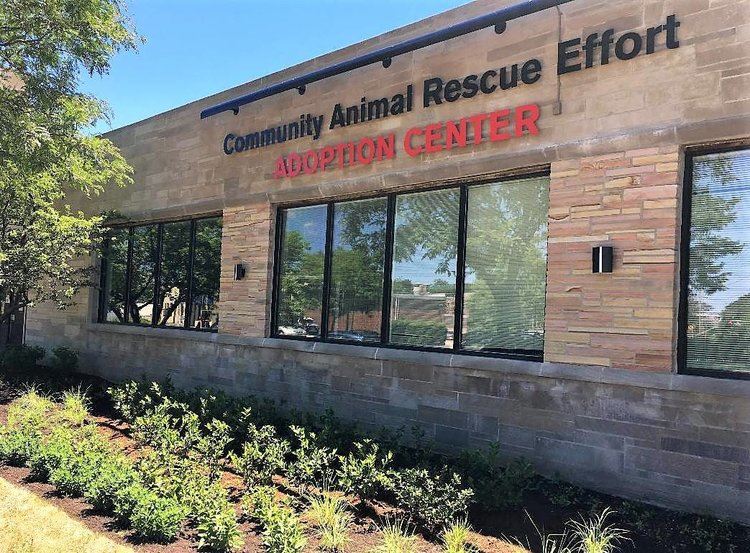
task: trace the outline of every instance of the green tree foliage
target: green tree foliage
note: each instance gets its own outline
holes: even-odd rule
[[[281,277],[281,287],[283,298],[279,305],[279,324],[284,326],[296,324],[308,309],[319,308],[322,294],[323,252],[311,252],[310,244],[299,231],[289,231],[285,236],[281,259],[282,272]]]
[[[85,130],[106,114],[104,103],[78,91],[80,71],[101,75],[108,73],[110,59],[118,50],[135,48],[137,37],[125,16],[120,0],[4,0],[0,5],[0,298],[10,297],[13,301],[0,315],[0,320],[6,320],[19,309],[40,301],[53,301],[60,309],[70,304],[77,290],[91,281],[91,269],[75,263],[75,259],[89,252],[98,239],[102,218],[73,211],[65,202],[73,192],[88,196],[99,194],[107,184],[124,185],[130,181],[130,169],[111,141],[86,134]]]

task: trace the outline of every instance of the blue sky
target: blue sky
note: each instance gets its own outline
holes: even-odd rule
[[[101,122],[92,130],[99,132],[122,126],[254,79],[306,60],[466,3],[468,0],[381,0],[377,2],[358,0],[126,0],[130,15],[138,31],[146,40],[137,53],[119,53],[113,60],[110,74],[102,78],[82,77],[82,89],[106,101],[113,112],[111,123]]]

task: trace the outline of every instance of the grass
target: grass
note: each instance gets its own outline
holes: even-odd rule
[[[133,552],[131,548],[117,544],[106,537],[99,535],[73,519],[61,510],[29,492],[15,486],[0,477],[0,553],[67,553],[71,552],[90,553],[124,553]]]

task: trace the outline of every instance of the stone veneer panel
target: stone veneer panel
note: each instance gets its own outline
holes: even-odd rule
[[[672,368],[675,346],[673,326],[676,315],[677,297],[676,278],[677,270],[678,188],[678,151],[676,145],[620,152],[551,163],[545,349],[545,361],[590,364],[649,371],[669,372]],[[594,245],[610,245],[614,247],[614,265],[612,274],[591,274],[591,252]]]

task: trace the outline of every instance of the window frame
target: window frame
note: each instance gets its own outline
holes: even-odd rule
[[[517,350],[496,348],[492,350],[474,350],[461,347],[462,337],[466,264],[466,245],[468,226],[468,211],[469,187],[523,179],[550,178],[550,167],[546,166],[499,175],[476,177],[455,182],[398,191],[385,194],[379,193],[320,201],[313,201],[279,204],[275,208],[274,241],[270,328],[269,337],[274,338],[306,342],[313,342],[438,353],[449,355],[459,354],[469,356],[500,358],[543,362],[544,350]],[[394,243],[395,233],[396,203],[397,197],[416,193],[437,191],[446,189],[458,189],[460,196],[458,210],[456,275],[455,279],[456,291],[453,327],[454,340],[451,348],[397,344],[389,342]],[[352,340],[328,338],[328,312],[332,258],[334,204],[376,198],[387,198],[383,282],[382,295],[380,341],[364,342]],[[319,337],[279,335],[278,330],[278,312],[280,288],[280,261],[284,227],[284,210],[317,205],[327,205],[327,217],[323,288],[324,294]],[[545,290],[547,273],[545,269]]]
[[[193,217],[186,217],[146,222],[115,224],[108,227],[109,231],[127,230],[127,237],[128,243],[126,261],[124,300],[125,309],[123,322],[110,322],[106,320],[107,309],[106,304],[106,279],[108,258],[111,238],[107,236],[103,241],[100,260],[100,273],[97,315],[96,319],[97,323],[102,324],[173,330],[186,330],[200,332],[218,332],[218,328],[197,328],[190,326],[192,311],[195,247],[197,222],[209,219],[222,219],[223,230],[223,214],[219,212]],[[157,324],[158,320],[155,315],[160,311],[156,304],[156,299],[160,285],[163,246],[164,224],[190,222],[188,269],[187,277],[188,283],[185,311],[185,320],[182,326],[163,326]],[[132,274],[133,237],[135,227],[155,226],[157,230],[157,259],[154,270],[154,283],[151,294],[152,314],[152,322],[148,324],[136,323],[129,321],[128,308],[130,297],[130,281]]]
[[[688,339],[688,306],[690,247],[691,237],[694,158],[706,155],[718,154],[750,149],[750,144],[744,141],[720,145],[706,145],[689,147],[684,150],[684,167],[682,195],[679,261],[679,292],[677,326],[677,373],[681,374],[725,379],[750,380],[750,372],[744,372],[720,369],[716,370],[689,367],[687,361]]]

